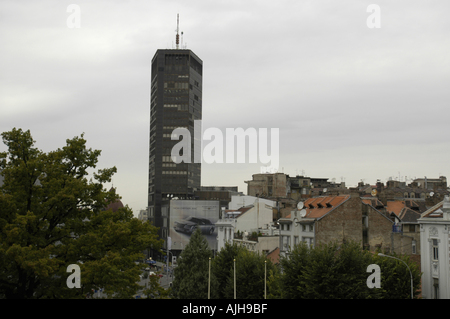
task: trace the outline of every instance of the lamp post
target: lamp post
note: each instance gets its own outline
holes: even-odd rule
[[[266,292],[266,281],[267,265],[267,260],[265,260],[265,271],[264,286],[265,289],[264,294],[264,299],[267,299]]]
[[[208,299],[210,299],[210,286],[211,270],[211,257],[209,257],[209,269],[208,284]]]
[[[400,261],[404,263],[409,271],[410,272],[411,282],[411,299],[413,299],[413,278],[412,273],[408,265],[402,260],[398,258],[391,256],[380,253],[378,255],[383,257],[387,257],[395,259]]]
[[[234,299],[236,299],[236,262],[235,264],[236,260],[234,258]]]
[[[166,263],[166,272],[168,276],[169,273],[169,258],[171,253],[172,255],[172,259],[173,257],[173,253],[171,251],[167,250],[167,254],[166,258],[167,256]]]

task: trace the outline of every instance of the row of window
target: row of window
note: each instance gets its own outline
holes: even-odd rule
[[[189,109],[188,104],[164,104],[164,107],[169,108],[177,108],[178,111],[188,111]]]
[[[172,163],[175,161],[173,161],[171,156],[162,156],[162,157],[163,162],[167,162]]]
[[[173,89],[180,89],[184,90],[189,88],[189,83],[187,82],[164,82],[164,89],[172,88]]]
[[[179,175],[187,175],[187,171],[162,171],[162,174]]]
[[[314,226],[312,225],[308,225],[302,224],[302,231],[307,232],[312,232],[314,230]],[[290,231],[291,229],[291,225],[289,224],[282,224],[281,223],[280,230],[284,231],[282,230]]]
[[[164,126],[163,129],[166,130],[166,129],[169,130],[173,130],[179,128],[186,128],[186,129],[189,127],[185,126]]]
[[[163,134],[163,138],[179,139],[179,135],[174,133],[170,133],[172,134]]]
[[[282,250],[289,250],[293,248],[292,246],[291,248],[291,240],[290,236],[281,236],[282,246]],[[306,243],[308,247],[313,247],[314,243],[314,238],[310,237],[302,237],[301,240]],[[293,244],[294,246],[299,244],[299,238],[298,236],[294,236],[294,242]]]

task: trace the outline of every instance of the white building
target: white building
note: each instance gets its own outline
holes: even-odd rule
[[[273,221],[273,211],[272,206],[267,205],[263,200],[255,197],[253,205],[248,206],[237,209],[230,209],[222,212],[222,217],[215,224],[217,232],[218,251],[225,246],[226,242],[232,243],[234,240],[234,234],[238,232],[238,231],[245,234],[250,234],[253,232],[258,232],[273,235],[272,229]],[[260,250],[256,248],[253,250]],[[260,248],[265,251],[266,249]]]
[[[235,231],[237,221],[236,216],[242,212],[222,212],[222,218],[217,221],[215,225],[217,233],[217,246],[218,244],[217,250],[219,251],[224,248],[226,243],[233,244],[234,234],[234,229]]]
[[[233,195],[229,204],[228,208],[231,210],[236,210],[242,207],[245,207],[254,204],[257,199],[259,203],[263,203],[267,205],[272,207],[276,207],[276,202],[272,200],[265,199],[256,197],[255,196],[241,195]]]
[[[280,256],[285,256],[293,249],[295,245],[298,245],[301,241],[306,243],[310,247],[314,247],[315,237],[314,223],[315,219],[313,218],[305,218],[306,213],[306,209],[294,209],[291,214],[284,218],[281,218],[278,220],[280,229]]]
[[[449,234],[450,224],[450,204],[449,197],[446,195],[444,201],[434,206],[422,214],[422,216],[418,221],[420,225],[421,259],[421,269],[423,273],[422,278],[422,297],[425,299],[450,299],[450,251],[449,246],[450,238]]]

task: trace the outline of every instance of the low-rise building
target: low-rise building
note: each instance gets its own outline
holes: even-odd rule
[[[226,242],[230,243],[234,242],[238,242],[251,250],[263,252],[263,251],[267,252],[272,250],[277,247],[266,243],[267,239],[258,240],[258,238],[251,239],[249,237],[252,233],[261,234],[263,233],[270,236],[274,236],[273,227],[273,213],[272,206],[268,205],[263,201],[257,198],[252,205],[245,206],[238,209],[234,209],[222,210],[221,217],[215,224],[217,232],[217,243],[218,251],[225,246]],[[235,233],[242,234],[243,238],[236,238]],[[277,237],[275,242],[278,242]]]
[[[422,278],[422,297],[425,299],[450,299],[450,237],[449,233],[450,225],[450,202],[447,195],[444,200],[426,211],[422,215],[418,222],[420,226],[421,264]]]
[[[299,242],[305,242],[310,246],[315,246],[321,243],[353,241],[360,242],[362,248],[373,251],[379,248],[384,252],[399,252],[409,246],[411,251],[413,239],[396,232],[394,218],[385,211],[384,206],[377,198],[360,197],[357,190],[351,188],[351,195],[322,196],[307,199],[299,209],[294,209],[288,217],[278,219],[280,227],[280,255],[286,255]]]

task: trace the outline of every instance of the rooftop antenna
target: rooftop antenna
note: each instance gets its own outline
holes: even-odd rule
[[[179,14],[177,14],[177,22],[176,37],[176,49],[179,49]]]

